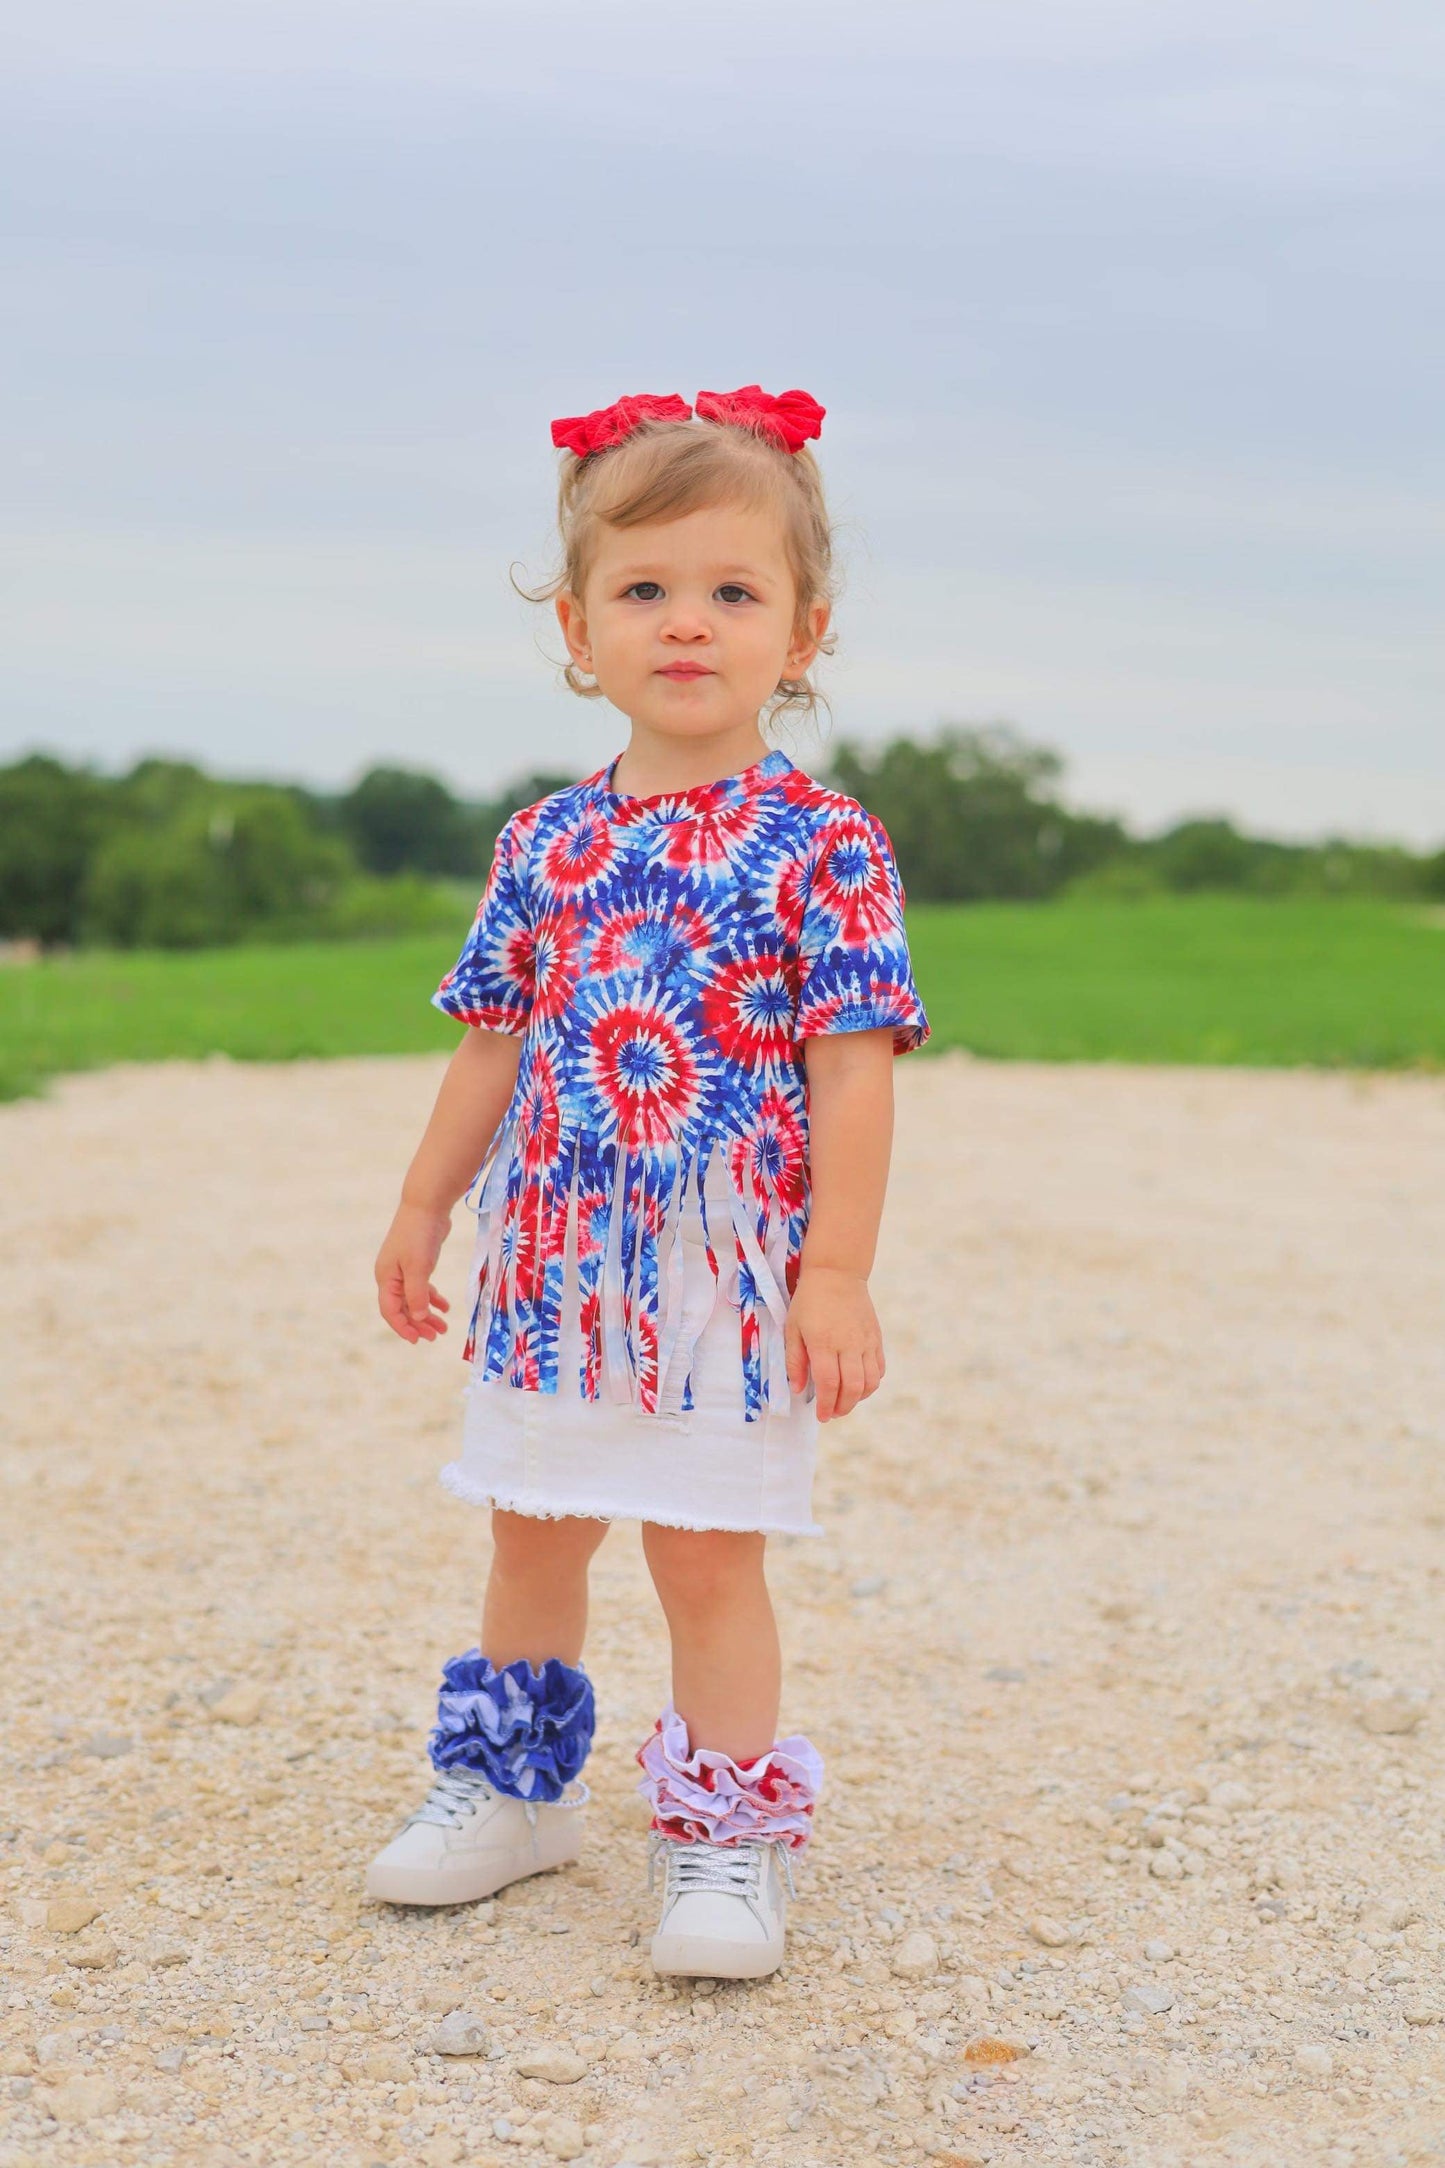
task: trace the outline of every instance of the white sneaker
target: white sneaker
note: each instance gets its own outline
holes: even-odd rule
[[[558,1801],[535,1803],[495,1791],[482,1773],[458,1767],[439,1775],[421,1807],[410,1817],[399,1834],[370,1864],[365,1883],[367,1895],[396,1905],[437,1906],[476,1902],[518,1879],[576,1861],[581,1849],[583,1826],[580,1810],[591,1795],[587,1786],[575,1778]]]
[[[653,1888],[657,1856],[665,1858],[665,1884],[661,1922],[650,1947],[655,1972],[727,1979],[764,1977],[777,1969],[784,1957],[787,1891],[795,1895],[787,1846],[778,1840],[755,1840],[724,1845],[677,1841],[649,1831],[648,1888]]]

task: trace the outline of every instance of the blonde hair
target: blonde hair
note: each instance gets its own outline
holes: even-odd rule
[[[819,468],[807,446],[791,454],[759,430],[736,422],[720,423],[698,417],[690,420],[648,420],[616,445],[580,460],[573,452],[563,452],[557,511],[563,562],[555,575],[537,589],[517,589],[530,601],[542,603],[565,591],[580,597],[585,589],[600,525],[622,528],[671,519],[724,504],[774,512],[782,524],[785,552],[796,588],[795,631],[804,632],[813,605],[835,600],[834,537]],[[797,679],[781,678],[766,708],[767,721],[791,711],[812,720],[827,702],[805,673]],[[602,689],[569,662],[561,672],[568,687],[582,698],[599,698]],[[830,624],[818,652],[830,656],[836,643]]]

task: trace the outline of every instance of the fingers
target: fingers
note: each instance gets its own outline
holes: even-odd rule
[[[444,1313],[450,1309],[450,1303],[430,1281],[425,1270],[382,1259],[377,1268],[378,1307],[384,1320],[397,1335],[413,1345],[422,1340],[432,1341],[447,1331]]]
[[[785,1330],[786,1372],[790,1391],[800,1394],[806,1389],[809,1372],[809,1358],[801,1333],[796,1325],[789,1320]]]
[[[437,1294],[425,1271],[404,1267],[405,1308],[410,1322],[421,1339],[432,1340],[447,1329],[441,1317],[433,1314],[433,1306],[437,1299]]]
[[[817,1390],[816,1410],[819,1422],[847,1415],[862,1400],[876,1391],[885,1371],[881,1348],[824,1348],[814,1344],[806,1353]],[[795,1374],[790,1352],[789,1365],[789,1383],[796,1391],[803,1388]]]
[[[380,1313],[391,1330],[412,1345],[421,1340],[432,1341],[447,1330],[445,1318],[450,1306],[431,1279],[450,1226],[450,1214],[408,1204],[403,1197],[377,1255],[374,1270]]]
[[[820,1423],[831,1419],[837,1410],[839,1387],[839,1369],[836,1351],[813,1348],[808,1353],[816,1389],[816,1413]]]
[[[378,1307],[385,1322],[397,1335],[413,1343],[419,1337],[412,1325],[406,1311],[403,1285],[399,1275],[382,1277],[379,1273],[377,1282],[378,1292]]]
[[[844,1415],[852,1411],[863,1396],[864,1388],[864,1371],[861,1355],[855,1351],[848,1351],[840,1355],[839,1362],[840,1391],[835,1407],[835,1415]]]
[[[404,1279],[399,1271],[378,1282],[378,1301],[382,1316],[393,1331],[410,1344],[415,1344],[422,1336],[410,1313],[406,1296]]]

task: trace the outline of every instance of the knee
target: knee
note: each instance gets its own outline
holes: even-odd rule
[[[493,1568],[509,1579],[544,1578],[583,1569],[606,1536],[609,1522],[571,1517],[553,1519],[524,1515],[496,1508],[492,1514]]]
[[[668,1616],[706,1616],[762,1583],[765,1536],[751,1532],[670,1529],[647,1523],[643,1531],[644,1553],[663,1609]]]

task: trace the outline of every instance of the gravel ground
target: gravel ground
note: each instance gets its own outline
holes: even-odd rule
[[[430,1059],[264,1068],[172,1065],[75,1078],[0,1115],[6,1338],[0,1456],[7,1561],[0,1886],[0,2162],[413,2163],[722,2164],[848,2168],[858,2161],[1371,2167],[1445,2159],[1441,1770],[1445,1487],[1445,1091],[1438,1080],[980,1065],[953,1057],[902,1063],[895,1186],[877,1282],[891,1362],[881,1395],[824,1436],[816,1505],[829,1534],[769,1546],[788,1662],[782,1723],[816,1738],[828,1770],[783,1972],[770,1983],[675,1988],[652,1977],[636,1748],[666,1693],[665,1642],[633,1523],[618,1524],[596,1561],[589,1661],[600,1699],[585,1861],[457,1913],[404,1915],[365,1902],[361,1870],[425,1785],[424,1741],[440,1659],[475,1640],[487,1521],[435,1485],[459,1423],[459,1343],[409,1351],[373,1315],[369,1262],[440,1070]],[[456,2030],[476,2054],[433,2051],[448,2012]]]

